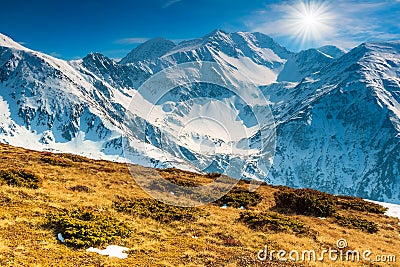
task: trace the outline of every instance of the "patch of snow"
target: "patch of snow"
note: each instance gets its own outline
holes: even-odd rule
[[[219,51],[218,56],[230,66],[234,66],[236,70],[233,70],[232,76],[236,77],[240,77],[241,75],[245,75],[249,79],[255,83],[261,85],[265,85],[273,83],[277,81],[278,71],[279,73],[280,69],[276,70],[271,69],[267,67],[256,63],[247,57],[242,57],[236,58],[230,57]]]
[[[86,250],[88,252],[94,252],[103,255],[111,257],[116,257],[120,259],[125,259],[129,256],[128,255],[125,251],[129,251],[129,248],[124,247],[116,245],[109,245],[111,246],[107,246],[106,249],[103,250],[91,247]]]
[[[385,213],[385,215],[398,218],[399,220],[400,218],[400,205],[396,204],[389,203],[377,201],[367,200],[369,199],[363,199],[366,201],[381,205],[382,206],[388,208],[388,209]]]

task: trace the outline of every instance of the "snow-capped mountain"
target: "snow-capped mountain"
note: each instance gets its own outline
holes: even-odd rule
[[[162,38],[152,39],[137,47],[118,63],[99,53],[91,53],[81,60],[65,61],[25,48],[4,35],[0,35],[0,141],[33,149],[62,151],[85,154],[92,157],[120,160],[126,155],[130,161],[148,166],[165,167],[172,166],[200,171],[226,171],[227,165],[241,166],[228,173],[237,177],[262,179],[275,184],[284,184],[296,187],[310,187],[334,193],[355,195],[370,199],[400,203],[399,134],[400,43],[395,42],[363,44],[348,52],[333,45],[294,53],[289,51],[264,34],[243,32],[227,33],[217,30],[201,38],[176,44]],[[275,121],[276,141],[275,134],[256,127],[255,117],[251,110],[257,110],[267,118],[266,106],[270,108]],[[265,103],[260,102],[259,91],[268,99]],[[163,86],[169,86],[167,94],[162,95]],[[275,157],[269,150],[276,145]],[[186,64],[190,64],[188,69],[177,68]],[[240,88],[236,92],[226,88]],[[189,83],[194,80],[207,82]],[[209,119],[196,121],[200,117]]]
[[[157,59],[162,56],[170,50],[176,46],[172,41],[159,37],[147,41],[139,46],[133,50],[125,57],[119,62],[122,64],[135,63],[141,61],[152,61]]]
[[[317,50],[323,53],[329,57],[336,58],[338,58],[347,53],[347,52],[345,49],[330,45],[326,45],[319,48]]]
[[[111,60],[99,54],[90,54],[82,60],[68,62],[34,51],[25,48],[14,42],[6,36],[1,36],[0,59],[1,68],[0,73],[0,102],[2,113],[0,122],[1,142],[42,150],[63,151],[84,154],[91,157],[118,160],[122,160],[122,137],[127,128],[123,123],[127,108],[134,93],[133,86],[142,71],[132,67],[119,66]],[[148,157],[144,151],[131,151],[137,163],[162,167],[180,165],[184,168],[189,168],[182,160],[169,156],[170,165],[160,160],[166,154],[159,149],[154,148],[153,155],[160,155],[157,159]],[[136,123],[146,125],[145,121],[137,117]],[[138,129],[144,128],[139,124]]]
[[[277,121],[277,150],[273,167],[270,176],[270,180],[284,179],[279,182],[293,186],[312,187],[335,193],[359,195],[369,195],[372,199],[384,198],[399,202],[400,183],[399,164],[399,84],[399,69],[400,57],[399,42],[363,44],[331,63],[312,76],[291,87],[268,86],[263,88],[265,94],[271,95],[271,101],[275,103],[274,114]]]

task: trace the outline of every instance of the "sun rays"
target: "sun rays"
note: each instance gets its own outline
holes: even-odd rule
[[[333,24],[336,16],[330,9],[330,6],[325,2],[307,1],[305,2],[300,2],[291,6],[287,9],[287,13],[284,19],[284,29],[289,34],[302,46],[308,45],[325,38],[334,32]]]

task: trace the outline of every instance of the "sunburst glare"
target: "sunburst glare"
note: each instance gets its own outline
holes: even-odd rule
[[[308,1],[306,2],[301,2],[292,6],[290,6],[284,20],[285,24],[285,30],[286,30],[303,46],[309,45],[328,37],[333,34],[334,30],[333,26],[335,15],[330,9],[329,5],[325,2]]]

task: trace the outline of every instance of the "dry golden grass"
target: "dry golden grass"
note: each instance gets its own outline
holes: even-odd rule
[[[212,204],[200,207],[210,215],[191,222],[178,222],[162,223],[149,218],[141,218],[115,211],[113,204],[119,195],[128,198],[145,198],[150,197],[138,187],[125,164],[71,157],[27,150],[6,145],[0,143],[0,169],[23,169],[33,173],[41,178],[39,189],[31,189],[0,185],[0,266],[237,266],[398,266],[397,263],[342,262],[338,261],[283,263],[257,260],[257,252],[266,245],[269,249],[300,250],[313,250],[320,251],[329,247],[336,248],[336,240],[345,237],[351,249],[363,250],[370,249],[374,254],[395,255],[400,263],[400,228],[398,219],[376,214],[346,210],[340,211],[344,215],[351,215],[370,220],[379,225],[379,231],[372,235],[359,230],[346,228],[336,224],[334,218],[323,219],[298,215],[288,215],[308,226],[317,235],[298,235],[288,232],[263,232],[253,230],[237,220],[243,210],[231,208],[224,209]],[[110,258],[93,253],[89,253],[84,249],[69,248],[57,240],[55,232],[42,226],[46,214],[65,208],[77,208],[88,207],[105,212],[129,225],[132,231],[131,237],[116,241],[112,244],[125,246],[131,249],[127,259]],[[158,170],[163,177],[172,181],[198,185],[211,182],[214,178],[172,169],[170,170]],[[249,209],[256,212],[267,211],[274,206],[273,193],[281,188],[263,184],[256,192],[263,197],[261,204]],[[134,165],[131,169],[134,175],[145,175],[146,168]],[[51,164],[48,160],[42,161],[43,156],[61,160],[62,164]],[[238,187],[246,189],[248,184],[240,181]]]

